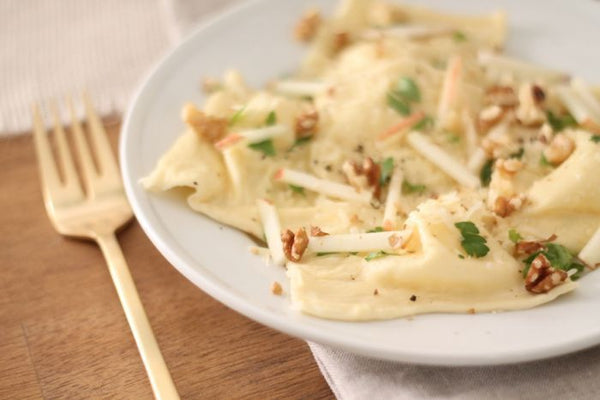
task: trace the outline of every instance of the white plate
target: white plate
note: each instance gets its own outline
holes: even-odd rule
[[[290,309],[288,296],[273,296],[269,289],[271,281],[287,282],[282,269],[266,266],[261,258],[250,254],[247,248],[251,242],[244,234],[222,226],[190,210],[180,198],[145,193],[138,183],[139,179],[149,173],[160,156],[167,150],[184,128],[179,116],[180,107],[186,101],[202,102],[203,98],[198,86],[203,76],[220,76],[225,68],[235,67],[242,71],[252,85],[262,85],[271,78],[293,70],[302,55],[302,48],[291,40],[291,28],[297,17],[308,4],[299,0],[260,0],[246,3],[199,29],[162,61],[142,84],[125,119],[121,140],[121,160],[127,193],[140,224],[157,248],[184,276],[213,297],[246,316],[288,334],[373,357],[413,363],[441,365],[477,365],[509,363],[543,358],[571,352],[600,343],[600,272],[585,277],[577,291],[552,303],[530,310],[492,314],[464,315],[434,314],[381,322],[352,323],[324,320],[300,314]],[[453,11],[482,12],[498,8],[507,9],[511,25],[508,53],[577,74],[599,84],[600,58],[595,41],[600,37],[600,4],[587,0],[575,2],[522,0],[486,2],[476,0],[430,1],[419,2]],[[332,1],[313,0],[309,2],[330,10]]]

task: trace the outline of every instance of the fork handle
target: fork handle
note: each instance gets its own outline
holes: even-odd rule
[[[179,399],[179,396],[155,338],[135,286],[119,244],[114,233],[97,236],[96,240],[102,251],[109,268],[110,273],[143,362],[152,387],[155,398],[161,400]]]

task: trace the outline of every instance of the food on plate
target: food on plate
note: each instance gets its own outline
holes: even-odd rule
[[[308,10],[293,29],[293,36],[308,47],[306,56],[294,76],[275,80],[262,89],[249,88],[238,71],[228,71],[222,80],[207,79],[204,86],[209,95],[203,107],[185,103],[181,114],[188,128],[142,182],[149,191],[165,191],[179,186],[193,189],[186,202],[194,210],[262,240],[271,263],[287,268],[289,290],[273,282],[272,293],[289,295],[293,308],[318,317],[347,320],[387,319],[429,312],[477,312],[522,309],[543,304],[577,288],[577,278],[600,265],[600,98],[587,83],[557,71],[506,56],[501,52],[506,34],[506,19],[502,11],[480,16],[450,15],[417,7],[370,0],[344,0],[329,19],[317,9]]]

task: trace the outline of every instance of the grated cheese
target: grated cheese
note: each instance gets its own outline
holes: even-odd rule
[[[382,227],[387,231],[393,230],[396,226],[396,217],[401,196],[402,183],[404,178],[402,170],[396,166],[392,173],[388,189],[388,192],[385,205]]]
[[[327,90],[329,86],[325,82],[297,80],[285,80],[276,82],[274,88],[275,92],[285,95],[297,97],[313,97]]]

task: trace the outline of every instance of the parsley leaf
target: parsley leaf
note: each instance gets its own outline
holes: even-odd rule
[[[402,185],[402,189],[401,189],[403,194],[417,193],[419,194],[426,190],[426,186],[422,184],[413,184],[406,180],[403,180]]]
[[[277,120],[277,116],[274,110],[272,111],[270,111],[265,120],[265,125],[267,126],[271,126],[276,124]]]
[[[291,184],[288,184],[289,188],[294,192],[298,194],[305,195],[304,187]]]
[[[544,249],[536,252],[532,254],[522,261],[527,265],[522,272],[524,277],[526,277],[533,261],[539,254],[543,254],[554,268],[560,269],[565,271],[576,270],[576,272],[570,277],[572,281],[579,279],[585,267],[580,263],[577,260],[569,250],[564,246],[554,243],[546,243]]]
[[[244,111],[245,111],[246,107],[245,105],[243,106],[235,112],[229,120],[229,126],[232,126],[238,123],[242,119]]]
[[[389,254],[381,250],[380,251],[372,252],[368,254],[365,258],[366,261],[368,262],[372,260],[386,256]]]
[[[305,144],[312,139],[312,136],[304,136],[306,137],[301,137],[295,140],[295,141],[292,146],[287,150],[290,151],[297,147]]]
[[[434,124],[434,121],[432,117],[428,116],[424,116],[423,118],[412,127],[412,130],[422,131],[423,130],[432,128]]]
[[[265,140],[260,142],[248,144],[248,147],[256,151],[262,152],[264,156],[273,156],[276,154],[275,149],[273,143],[271,139],[267,139]]]
[[[576,126],[577,125],[576,121],[571,114],[567,114],[560,116],[555,115],[552,111],[548,110],[547,109],[546,114],[548,123],[550,124],[554,131],[558,132],[568,127]]]
[[[402,115],[410,115],[411,109],[409,103],[403,99],[401,97],[396,91],[390,91],[387,95],[387,104],[396,111]]]
[[[452,36],[454,41],[457,42],[463,42],[467,41],[467,37],[465,33],[461,31],[455,31]]]
[[[514,229],[510,229],[508,232],[508,236],[510,241],[514,243],[516,243],[522,240],[524,238]]]
[[[407,77],[403,77],[399,79],[397,84],[396,91],[402,98],[410,102],[418,102],[421,100],[421,96],[420,91],[417,85],[413,79]]]
[[[392,157],[389,157],[380,162],[381,175],[380,173],[380,184],[381,186],[385,185],[389,182],[394,166],[394,161]]]
[[[523,156],[525,151],[523,147],[521,147],[518,151],[513,153],[509,155],[509,158],[515,158],[519,160],[521,160]]]
[[[460,140],[460,136],[457,135],[453,133],[448,133],[448,135],[447,139],[449,143],[458,143]]]
[[[372,229],[367,231],[366,233],[372,233],[379,232],[383,232],[383,228],[381,226],[377,226]]]
[[[590,140],[595,143],[600,143],[600,135],[596,134],[591,136]]]
[[[540,164],[542,166],[548,166],[552,167],[553,165],[547,159],[543,153],[542,153],[540,157],[539,165]]]
[[[495,162],[495,160],[493,159],[489,159],[484,165],[481,170],[480,173],[480,180],[483,187],[485,187],[489,186],[491,180],[491,176],[493,171],[493,166]]]
[[[479,234],[479,230],[473,222],[467,221],[464,221],[455,223],[456,228],[460,231],[462,236],[461,245],[468,255],[473,256],[478,258],[483,257],[489,252],[489,247],[485,243],[487,242],[485,238]]]

